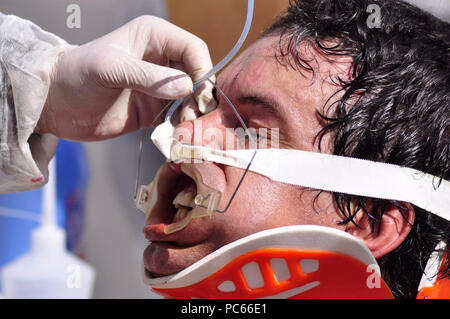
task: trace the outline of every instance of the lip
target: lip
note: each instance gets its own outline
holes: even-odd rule
[[[182,230],[171,234],[166,234],[163,229],[169,224],[148,224],[143,229],[143,233],[146,239],[150,242],[156,242],[163,243],[161,242],[172,243],[181,246],[195,245],[203,240],[197,236],[188,236],[191,232],[190,228],[192,228],[191,223]]]
[[[164,241],[168,241],[166,237],[168,237],[168,235],[164,233],[164,228],[168,225],[166,224],[148,224],[150,225],[146,225],[143,229],[143,233],[146,239],[151,242]]]
[[[179,265],[175,264],[170,264],[169,260],[167,260],[167,253],[164,251],[171,250],[176,250],[183,249],[178,245],[173,243],[167,242],[157,242],[150,245],[144,250],[143,257],[143,263],[146,270],[147,275],[153,278],[167,276],[181,271]]]

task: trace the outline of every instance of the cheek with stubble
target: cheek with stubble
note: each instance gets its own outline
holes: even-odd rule
[[[287,185],[270,181],[268,178],[248,171],[248,173],[229,209],[223,214],[217,214],[214,218],[214,233],[217,240],[221,239],[222,245],[254,233],[264,230],[296,223],[297,211],[291,207],[295,207],[291,193],[286,191]]]
[[[332,202],[331,193],[323,192],[319,195],[319,191],[307,189],[272,181],[266,177],[252,172],[248,172],[231,205],[225,213],[217,213],[211,218],[207,217],[202,218],[203,226],[208,229],[209,237],[203,242],[211,252],[229,243],[257,232],[278,227],[294,225],[320,225],[338,228],[337,223],[339,219]]]
[[[216,233],[220,232],[225,234],[223,237],[229,242],[262,230],[291,225],[319,225],[337,228],[341,228],[337,224],[340,219],[333,204],[332,194],[326,192],[322,192],[272,181],[266,177],[250,172],[249,172],[244,181],[229,210],[224,214],[223,224],[218,225],[219,229],[216,229]]]

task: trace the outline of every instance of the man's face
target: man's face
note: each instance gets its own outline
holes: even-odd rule
[[[181,190],[195,192],[200,178],[208,185],[222,192],[221,208],[227,203],[243,173],[242,169],[211,163],[194,164],[167,164],[162,168],[157,202],[144,230],[145,237],[151,242],[144,254],[144,266],[155,276],[176,273],[230,242],[259,231],[282,226],[312,224],[340,228],[337,223],[340,219],[330,193],[311,190],[272,181],[265,177],[249,171],[229,209],[223,214],[217,213],[212,217],[194,218],[188,226],[180,231],[167,235],[163,232],[165,225],[172,222],[175,212],[172,201]],[[338,88],[331,83],[330,76],[341,72],[334,64],[309,53],[317,59],[313,64],[316,73],[313,81],[311,73],[294,70],[288,64],[277,58],[279,36],[269,36],[260,40],[242,54],[218,77],[217,84],[234,104],[248,127],[257,129],[266,128],[279,128],[279,147],[318,152],[318,146],[315,137],[323,125],[317,115],[317,110],[322,110],[323,105]],[[241,126],[225,100],[218,94],[218,109],[196,120],[198,126],[200,120],[203,131],[213,127],[221,132]],[[192,139],[210,147],[222,148],[219,142],[213,142],[210,137],[196,138],[193,121],[182,122],[178,127],[192,131]],[[329,137],[325,136],[322,146],[322,152],[329,152]]]

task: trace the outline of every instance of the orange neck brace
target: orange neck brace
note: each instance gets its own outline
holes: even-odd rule
[[[378,265],[368,249],[361,241],[342,231],[326,227],[306,225],[308,226],[289,226],[263,231],[238,240],[223,247],[177,274],[170,276],[153,279],[144,274],[144,280],[157,293],[167,298],[213,298],[217,299],[232,298],[387,298],[393,298],[391,291],[380,276]]]
[[[379,276],[364,264],[358,260],[343,254],[328,251],[273,248],[251,251],[233,260],[217,272],[197,283],[191,286],[169,289],[153,288],[154,291],[168,298],[200,298],[229,299],[264,298],[289,299],[344,298],[354,299],[359,298],[393,298],[389,288]],[[273,264],[279,267],[282,263],[289,274],[289,278],[279,278],[274,269]],[[245,267],[250,271],[254,274],[246,274]]]

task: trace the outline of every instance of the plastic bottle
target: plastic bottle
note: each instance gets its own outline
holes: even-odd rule
[[[42,215],[41,225],[31,233],[31,248],[29,252],[2,268],[3,298],[28,298],[39,299],[43,298],[56,299],[63,298],[68,299],[91,298],[95,276],[95,270],[88,264],[66,249],[66,231],[57,225],[56,218],[56,180],[55,159],[50,164],[50,171],[49,182],[44,188],[43,194]]]

